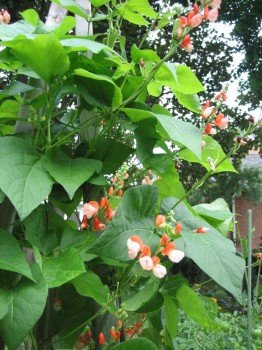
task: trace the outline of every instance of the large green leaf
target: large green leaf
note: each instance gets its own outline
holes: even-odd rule
[[[182,223],[183,227],[181,234],[185,244],[185,250],[186,256],[190,258],[206,273],[219,284],[233,295],[240,303],[242,299],[242,284],[245,267],[245,261],[235,254],[235,248],[233,242],[226,238],[206,221],[198,216],[198,215],[192,208],[190,209],[183,203],[181,203],[174,208],[174,215],[175,219]],[[164,212],[170,210],[177,201],[177,199],[171,198],[163,201],[162,208]],[[192,231],[199,227],[206,227],[210,229],[206,234],[197,234]]]
[[[0,119],[16,119],[18,116],[19,111],[20,107],[20,103],[14,100],[7,100],[3,102],[0,107]]]
[[[184,187],[179,178],[179,176],[176,169],[174,165],[173,166],[167,169],[160,177],[155,183],[159,190],[160,200],[168,197],[173,196],[177,198],[181,198],[185,193]]]
[[[17,350],[20,344],[32,329],[44,311],[48,290],[45,282],[42,276],[38,265],[32,265],[32,270],[34,277],[37,281],[37,284],[23,278],[12,290],[1,291],[0,296],[5,293],[8,303],[8,312],[2,320],[0,320],[0,332],[9,350]]]
[[[131,53],[132,61],[136,63],[139,63],[142,58],[145,61],[159,62],[161,60],[160,58],[154,50],[146,49],[141,50],[135,45],[137,44],[133,44],[131,49]]]
[[[177,142],[185,146],[194,154],[198,157],[201,157],[201,148],[202,134],[200,129],[188,122],[183,121],[179,119],[173,118],[165,115],[159,114],[155,114],[155,116],[159,122],[161,126],[159,133],[164,137],[176,143]]]
[[[173,90],[178,91],[184,94],[191,94],[189,95],[195,94],[199,92],[204,91],[204,87],[190,68],[184,65],[182,65],[174,63],[166,62],[165,65],[164,69],[165,69],[167,73],[169,70],[168,80],[166,81],[167,85],[171,87]]]
[[[112,347],[111,350],[136,350],[140,349],[147,350],[158,350],[157,346],[151,341],[148,339],[141,337],[137,337],[139,338],[128,340],[122,343]]]
[[[110,77],[103,75],[98,74],[94,74],[86,70],[79,68],[74,71],[75,75],[83,77],[86,79],[77,80],[78,84],[77,84],[83,97],[88,103],[93,104],[100,107],[110,106],[114,109],[121,105],[122,101],[122,95],[121,90],[113,81]]]
[[[117,141],[113,139],[108,139],[104,138],[99,142],[98,142],[95,148],[94,152],[91,156],[95,157],[97,159],[101,160],[103,163],[102,174],[112,174],[116,172],[120,167],[128,158],[133,151],[133,149],[123,143]]]
[[[31,86],[18,81],[11,83],[10,85],[0,92],[0,99],[2,99],[11,96],[17,95],[25,92],[30,91],[34,89],[35,88]]]
[[[28,9],[24,11],[21,14],[21,15],[27,22],[36,27],[39,21],[39,16],[37,12],[33,9]]]
[[[96,7],[98,7],[103,5],[109,2],[111,0],[90,0],[91,4]]]
[[[172,299],[177,303],[172,307],[174,308],[178,306],[191,318],[203,327],[213,329],[218,329],[219,325],[214,321],[214,314],[209,313],[209,310],[205,306],[204,301],[189,287],[188,282],[182,275],[176,275],[168,278],[165,282],[160,292],[165,296],[165,304],[169,305],[170,298]],[[173,337],[176,331],[174,324],[170,324],[168,328],[171,328],[170,336]],[[173,318],[169,309],[165,311],[170,314],[170,318]]]
[[[184,94],[181,92],[174,90],[173,89],[174,94],[176,97],[179,103],[186,108],[191,111],[198,114],[201,114],[202,109],[198,95],[194,94]]]
[[[32,34],[35,30],[35,26],[25,21],[18,21],[14,23],[7,25],[1,25],[0,28],[0,39],[3,41],[7,40],[11,40],[17,36],[20,35],[29,36],[33,35]]]
[[[83,158],[77,158],[73,159],[69,157],[64,153],[58,149],[50,152],[45,156],[44,163],[44,167],[49,173],[58,183],[62,185],[69,195],[70,199],[72,199],[77,189],[86,181],[96,172],[99,173],[102,168],[102,162],[98,160],[95,160]]]
[[[119,12],[123,18],[131,23],[138,25],[147,25],[148,21],[144,18],[144,16],[152,18],[156,18],[157,14],[150,5],[148,1],[146,0],[139,0],[139,2],[135,0],[128,0],[128,1],[117,8]]]
[[[102,50],[109,49],[107,50],[113,51],[109,47],[93,40],[82,38],[77,38],[70,36],[69,35],[66,39],[60,40],[60,43],[65,47],[71,47],[72,51],[90,51],[94,53],[98,53]]]
[[[229,229],[232,222],[232,218],[233,216],[229,209],[228,205],[223,198],[218,198],[213,202],[209,204],[200,204],[193,207],[196,212],[214,227],[218,230],[225,236],[229,235],[228,234]]]
[[[103,285],[100,279],[95,273],[90,270],[87,270],[87,271],[71,281],[78,293],[83,296],[92,298],[93,299],[98,303],[101,305],[105,305],[108,302],[110,294],[109,287],[108,289],[107,285]]]
[[[8,136],[0,138],[0,166],[1,170],[0,179],[0,188],[10,199],[22,220],[27,216],[47,197],[51,190],[53,181],[49,174],[45,171],[43,164],[43,160],[39,158],[31,146],[26,140],[16,137],[9,137]]]
[[[89,19],[89,16],[86,10],[80,5],[75,2],[77,1],[71,0],[52,0],[52,2],[53,2],[68,10],[68,11],[73,13],[77,15],[86,19]]]
[[[143,185],[130,189],[126,191],[119,206],[115,217],[108,227],[90,250],[90,253],[93,253],[103,257],[103,256],[122,261],[130,260],[127,253],[127,241],[130,236],[137,235],[141,237],[145,243],[151,245],[154,251],[159,241],[158,237],[153,233],[154,227],[154,213],[158,197],[158,193],[156,187]]]
[[[137,310],[147,303],[156,296],[157,293],[160,280],[154,278],[152,279],[151,279],[145,284],[141,290],[137,292],[131,297],[126,300],[123,300],[123,304],[125,305],[125,309],[129,311],[135,311]]]
[[[226,156],[222,148],[217,141],[210,136],[204,136],[203,139],[205,141],[205,145],[202,150],[202,155],[203,156],[199,157],[190,150],[189,149],[185,149],[179,152],[179,158],[184,159],[190,162],[194,162],[198,163],[202,165],[210,172],[212,164],[217,165],[220,161],[224,160],[214,171],[214,173],[224,172],[225,171],[236,172],[236,171],[230,160]]]
[[[210,316],[211,316],[208,311],[205,307],[205,304],[199,296],[187,285],[183,284],[177,291],[176,295],[176,299],[178,303],[180,308],[191,318],[201,326],[208,329],[212,329],[216,330],[222,327],[214,321]]]
[[[173,298],[167,296],[166,295],[164,299],[165,305],[165,310],[164,308],[165,314],[165,325],[169,334],[172,339],[178,334],[178,328],[179,310],[177,304]]]
[[[24,228],[25,228],[26,238],[31,244],[32,246],[36,246],[40,251],[42,253],[46,255],[52,253],[59,245],[59,237],[62,231],[68,226],[61,216],[53,212],[49,212],[47,207],[45,205],[41,205],[32,212],[23,222]]]
[[[0,288],[0,320],[3,319],[8,312],[9,295],[8,294],[6,290]]]
[[[63,252],[59,255],[50,257],[43,257],[43,273],[47,283],[48,287],[51,288],[57,287],[66,283],[70,281],[86,271],[84,264],[81,258],[77,249],[73,248],[69,248],[69,249]]]
[[[27,66],[31,68],[35,72],[44,80],[49,84],[54,78],[61,77],[65,74],[69,67],[70,62],[66,51],[60,43],[56,36],[49,34],[40,34],[33,39],[20,38],[4,44],[12,48],[12,53]]]
[[[17,272],[29,278],[30,279],[34,280],[31,273],[29,266],[21,249],[18,242],[13,235],[1,229],[0,230],[0,269]]]

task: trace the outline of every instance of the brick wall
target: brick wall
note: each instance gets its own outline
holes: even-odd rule
[[[250,209],[252,210],[253,220],[253,226],[255,229],[253,240],[253,249],[257,249],[262,246],[262,203],[255,204],[252,202],[246,200],[242,197],[238,197],[240,198],[236,198],[236,216],[237,226],[236,226],[242,236],[246,235],[247,229],[247,210]]]

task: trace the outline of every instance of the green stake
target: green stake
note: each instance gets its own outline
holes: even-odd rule
[[[247,215],[248,213],[248,238],[247,236],[248,244],[248,257],[247,278],[247,282],[248,302],[248,307],[247,314],[248,320],[247,318],[248,332],[248,341],[247,348],[248,350],[252,350],[252,233],[253,235],[252,228],[252,210],[249,209]]]

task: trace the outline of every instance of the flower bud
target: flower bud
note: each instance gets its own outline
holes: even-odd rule
[[[99,334],[99,345],[103,345],[101,346],[105,345],[105,337],[103,333],[101,331]]]

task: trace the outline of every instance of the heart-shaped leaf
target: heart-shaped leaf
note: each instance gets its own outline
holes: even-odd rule
[[[0,230],[0,269],[16,272],[21,274],[25,276],[34,281],[29,266],[21,249],[18,242],[12,234],[1,229]]]
[[[69,157],[64,153],[58,149],[48,153],[45,157],[44,164],[45,168],[49,173],[58,183],[62,185],[69,195],[70,199],[72,199],[77,189],[86,181],[96,172],[99,173],[102,168],[102,162],[98,160],[89,159],[83,158],[79,158],[73,159]]]
[[[1,170],[0,179],[0,189],[7,195],[17,211],[22,220],[30,214],[49,194],[53,184],[53,180],[43,167],[43,160],[39,158],[27,140],[16,137],[8,136],[0,139],[0,166]]]
[[[50,257],[43,257],[43,273],[49,288],[57,287],[66,283],[75,278],[86,271],[84,264],[77,250],[73,248],[69,248],[69,249],[63,252],[59,255]]]
[[[8,302],[8,311],[2,320],[0,320],[0,332],[9,350],[17,350],[20,344],[25,338],[30,331],[41,316],[45,306],[48,290],[45,282],[42,276],[38,265],[32,265],[32,273],[37,282],[37,284],[26,279],[22,279],[12,290],[0,290],[0,299],[3,295]]]

